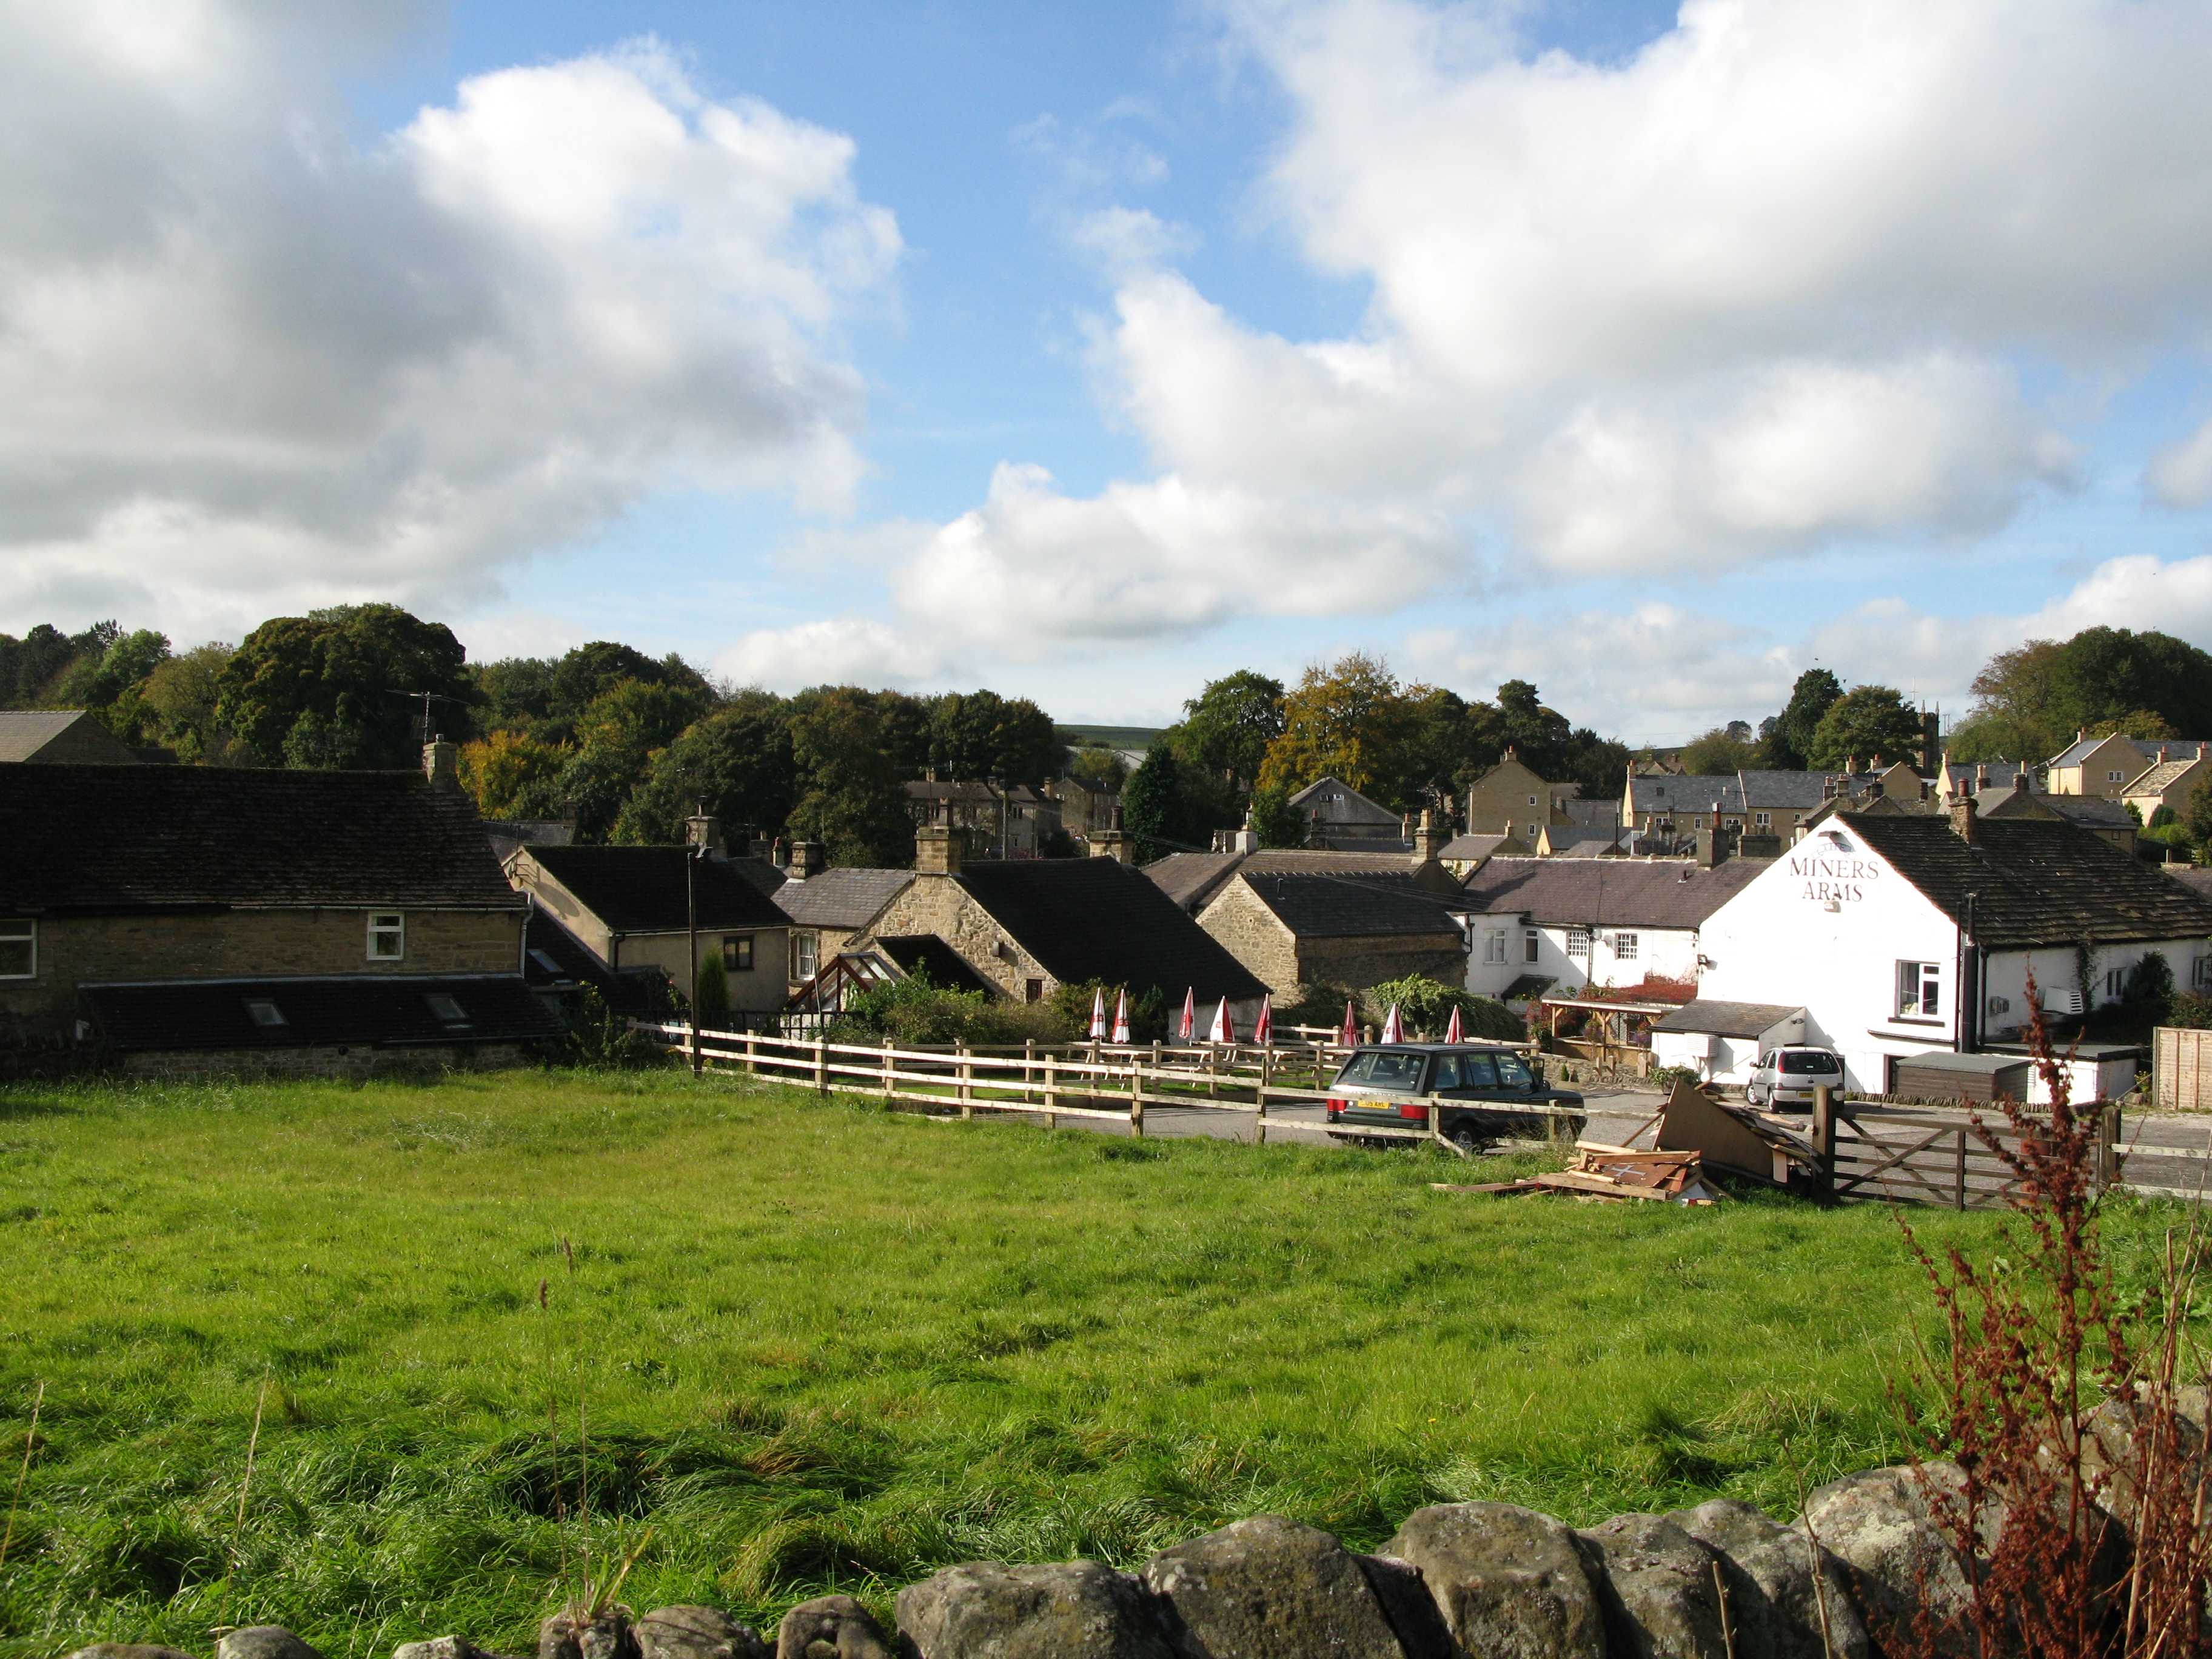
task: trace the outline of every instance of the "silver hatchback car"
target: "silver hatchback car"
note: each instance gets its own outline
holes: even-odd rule
[[[1831,1049],[1807,1045],[1785,1045],[1761,1054],[1745,1090],[1747,1103],[1771,1109],[1811,1109],[1816,1087],[1826,1085],[1839,1092],[1844,1088],[1845,1073],[1842,1058]]]

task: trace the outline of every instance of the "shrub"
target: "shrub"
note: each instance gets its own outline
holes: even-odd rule
[[[1450,1010],[1456,1006],[1460,1011],[1465,1036],[1515,1043],[1527,1040],[1525,1022],[1500,1003],[1417,974],[1370,986],[1361,995],[1365,1012],[1378,1024],[1394,1004],[1410,1029],[1428,1039],[1440,1038],[1447,1029]]]
[[[872,1043],[890,1040],[894,1046],[908,1048],[964,1042],[973,1045],[1019,1044],[1030,1038],[1047,1042],[1068,1041],[1066,1025],[1053,1001],[1028,1005],[1002,1001],[979,992],[965,992],[935,986],[922,968],[903,979],[883,981],[851,998],[830,1030],[831,1041]]]
[[[699,963],[696,990],[696,1005],[702,1018],[727,1014],[730,1007],[726,969],[718,949],[708,952]]]

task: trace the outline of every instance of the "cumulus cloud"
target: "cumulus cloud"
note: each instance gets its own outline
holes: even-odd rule
[[[1266,195],[1316,267],[1374,284],[1365,329],[1344,339],[1290,341],[1239,322],[1133,237],[1116,245],[1115,319],[1104,341],[1116,399],[1162,467],[1197,483],[1267,491],[1322,484],[1340,495],[1479,510],[1507,525],[1544,569],[1563,576],[1714,570],[1856,535],[1963,539],[1999,527],[2033,490],[2075,483],[2075,446],[2021,391],[2024,362],[2126,370],[2170,339],[2176,320],[2211,321],[2203,272],[2212,254],[2212,112],[2191,90],[2212,68],[2212,18],[2179,0],[2124,5],[2011,0],[1692,0],[1674,29],[1620,65],[1520,53],[1494,11],[1388,0],[1233,5],[1234,28],[1289,93],[1294,128],[1269,173]],[[2161,462],[2154,486],[2171,501],[2212,496],[2212,439],[2200,435]]]
[[[840,315],[886,278],[900,247],[891,218],[854,193],[849,141],[752,103],[710,101],[656,43],[477,77],[377,143],[353,143],[327,62],[365,31],[398,31],[411,9],[360,1],[321,33],[289,33],[224,0],[109,0],[96,5],[29,3],[0,15],[0,91],[11,110],[0,181],[0,604],[51,591],[51,571],[174,611],[362,597],[482,599],[517,556],[592,535],[646,490],[665,484],[787,490],[814,507],[844,501],[862,465],[854,446],[862,386],[836,344]]]
[[[2180,508],[2198,507],[2212,501],[2212,421],[2208,421],[2188,437],[2159,450],[2147,471],[2147,483],[2152,497],[2165,506]]]
[[[847,672],[911,680],[940,676],[981,659],[1036,663],[1074,648],[1117,648],[1200,632],[1236,618],[1383,615],[1428,597],[1466,572],[1458,536],[1443,515],[1401,507],[1198,485],[1172,475],[1142,483],[1116,483],[1093,498],[1067,496],[1042,467],[1008,465],[997,468],[985,503],[924,537],[893,572],[890,586],[897,623],[851,617],[754,633],[716,663],[725,674],[778,686],[822,678],[809,660],[852,665]]]

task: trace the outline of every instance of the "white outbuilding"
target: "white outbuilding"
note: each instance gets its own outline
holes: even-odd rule
[[[2212,901],[2067,821],[2035,818],[1978,819],[1971,799],[1960,799],[1948,816],[1842,812],[1827,819],[1711,913],[1699,932],[1698,1001],[1670,1024],[1694,1024],[1698,1003],[1803,1012],[1803,1042],[1831,1047],[1844,1057],[1850,1089],[1890,1093],[1894,1060],[1931,1052],[1972,1053],[2021,1039],[2035,999],[2053,1013],[2079,1013],[2120,999],[2137,963],[2154,951],[2164,954],[2179,985],[2202,982],[2212,933]],[[1730,1043],[1726,1056],[1731,1073],[1742,1058]]]

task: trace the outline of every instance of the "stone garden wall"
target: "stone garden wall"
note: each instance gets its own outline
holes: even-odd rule
[[[1942,1465],[1863,1472],[1816,1491],[1797,1524],[1785,1527],[1743,1503],[1721,1498],[1668,1515],[1626,1515],[1582,1531],[1535,1511],[1496,1502],[1438,1505],[1419,1510],[1373,1555],[1349,1552],[1331,1534],[1279,1516],[1255,1516],[1164,1551],[1133,1574],[1086,1561],[1031,1566],[983,1562],[947,1567],[897,1593],[893,1630],[848,1595],[830,1595],[796,1607],[766,1636],[708,1607],[661,1607],[639,1619],[617,1607],[585,1623],[558,1614],[541,1626],[537,1659],[1901,1659],[1901,1637],[1923,1603],[1940,1619],[1961,1606],[1966,1578],[1923,1496],[1957,1472]],[[216,1659],[322,1659],[306,1642],[274,1626],[224,1635]],[[464,1636],[401,1645],[393,1659],[489,1659]],[[80,1650],[71,1659],[191,1659],[168,1648],[106,1644]]]

